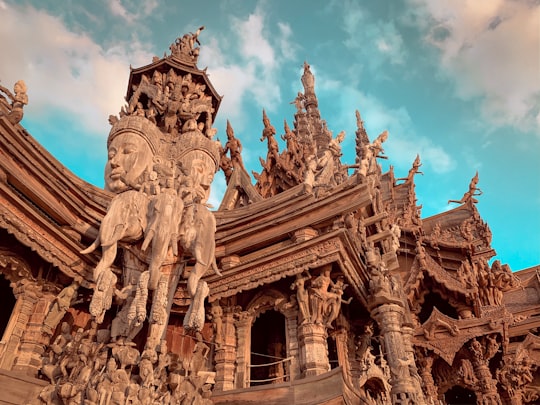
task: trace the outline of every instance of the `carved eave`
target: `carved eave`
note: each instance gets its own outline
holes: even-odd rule
[[[262,196],[257,191],[251,182],[251,178],[247,172],[241,168],[235,168],[229,181],[223,198],[220,205],[219,211],[235,209],[240,207],[240,201],[246,201],[249,203],[254,203],[263,200]]]
[[[367,305],[367,297],[368,293],[365,287],[368,277],[366,269],[357,256],[344,230],[338,230],[315,237],[306,241],[285,243],[274,245],[262,251],[262,256],[248,255],[237,258],[239,263],[224,271],[222,277],[212,276],[206,279],[210,288],[209,302],[225,297],[233,296],[243,291],[250,290],[262,285],[272,283],[286,277],[290,277],[308,270],[321,267],[327,264],[336,263],[342,272],[357,298],[361,301],[363,305]]]
[[[517,277],[520,281],[518,285],[504,292],[503,302],[505,306],[514,316],[514,322],[509,333],[511,337],[525,335],[531,330],[537,327],[540,320],[538,314],[540,314],[540,266],[536,266],[513,273],[513,276]]]
[[[443,268],[429,255],[426,258],[427,266],[424,270],[432,277],[432,279],[445,288],[446,290],[461,294],[468,297],[475,292],[475,289],[469,289],[463,286],[463,285],[460,281],[453,277]]]
[[[438,247],[451,248],[469,251],[473,255],[482,255],[489,258],[495,255],[495,251],[491,247],[491,232],[486,224],[481,219],[476,206],[472,203],[466,203],[448,211],[423,219],[423,228],[426,234],[424,241],[431,245],[437,244]],[[437,224],[440,226],[440,235],[434,235]],[[470,235],[466,236],[464,233],[465,227],[469,227]]]
[[[512,319],[511,314],[506,311],[502,307],[499,311],[495,311],[481,318],[459,319],[459,320],[446,316],[435,308],[427,321],[422,325],[416,328],[413,337],[413,345],[420,346],[432,350],[451,366],[455,356],[465,343],[474,338],[494,333],[498,333],[504,335],[505,329]]]
[[[5,119],[0,117],[0,170],[1,174],[0,187],[0,226],[15,237],[22,244],[29,247],[47,262],[58,268],[69,277],[88,278],[98,259],[95,255],[86,256],[79,253],[87,241],[95,238],[97,229],[111,197],[109,193],[102,191],[78,178],[54,158],[19,125],[14,126]]]
[[[246,251],[255,251],[258,247],[266,246],[274,241],[282,239],[300,229],[317,226],[325,223],[329,226],[336,218],[365,206],[371,205],[372,201],[366,185],[350,181],[337,186],[327,195],[321,198],[317,198],[311,193],[306,192],[303,184],[281,193],[271,198],[265,199],[247,206],[228,211],[219,211],[215,213],[217,224],[216,241],[218,252],[222,249],[222,255],[241,254]]]
[[[354,247],[346,228],[333,228],[332,224],[345,214],[362,208],[371,204],[371,199],[365,184],[346,183],[339,186],[331,193],[321,198],[317,198],[311,193],[306,193],[302,184],[270,198],[253,203],[247,206],[228,211],[219,211],[215,213],[217,221],[216,242],[216,257],[221,264],[223,277],[212,275],[205,279],[210,285],[211,300],[233,295],[240,291],[253,289],[257,286],[300,273],[305,269],[319,267],[328,263],[337,263],[354,291],[358,298],[365,302],[367,295],[366,286],[368,279],[365,267]]]
[[[184,74],[190,73],[194,79],[197,78],[205,84],[207,89],[211,94],[213,111],[212,114],[212,121],[214,121],[220,105],[222,98],[217,92],[213,86],[205,70],[198,69],[196,65],[192,65],[181,63],[176,59],[171,57],[166,57],[152,63],[138,68],[131,68],[130,75],[127,89],[126,100],[130,100],[134,90],[134,86],[139,86],[143,74],[157,70],[162,73],[168,73],[171,68],[177,72],[181,72]]]

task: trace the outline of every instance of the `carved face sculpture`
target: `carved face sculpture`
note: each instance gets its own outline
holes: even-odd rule
[[[208,200],[210,192],[210,186],[213,180],[215,172],[215,163],[206,152],[199,151],[195,151],[188,154],[185,162],[188,175],[196,191],[197,194],[201,199],[202,204]]]
[[[134,132],[126,131],[116,136],[110,143],[108,149],[108,160],[105,169],[105,188],[111,192],[120,193],[129,189],[141,185],[144,180],[144,175],[146,171],[150,172],[152,168],[153,153],[147,142],[141,136]]]

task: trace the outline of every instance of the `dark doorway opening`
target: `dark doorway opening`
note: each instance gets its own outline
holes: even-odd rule
[[[251,357],[250,386],[278,383],[286,381],[288,368],[286,363],[280,361],[286,357],[285,317],[281,313],[272,310],[261,314],[254,323],[251,330]]]
[[[3,340],[4,333],[7,327],[13,311],[16,301],[16,299],[12,291],[9,280],[8,280],[2,275],[0,275],[0,308],[3,308],[0,312],[0,336]]]
[[[425,296],[421,311],[418,315],[420,323],[425,323],[432,313],[434,306],[442,313],[454,319],[458,319],[458,314],[455,308],[446,300],[442,298],[438,293],[430,292]]]
[[[459,386],[454,386],[446,392],[444,396],[445,398],[445,403],[448,405],[476,405],[477,401],[476,394],[472,391],[466,388]]]

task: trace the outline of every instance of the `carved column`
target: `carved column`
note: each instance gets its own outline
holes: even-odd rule
[[[488,353],[488,349],[484,348],[485,344],[483,345],[475,339],[473,339],[469,347],[469,349],[472,355],[472,363],[474,368],[475,374],[478,379],[480,390],[478,398],[478,403],[482,405],[497,405],[502,402],[497,390],[497,381],[492,376],[489,366],[489,361],[491,357]]]
[[[288,308],[282,311],[286,320],[286,334],[287,356],[291,359],[287,366],[286,374],[290,375],[289,380],[292,381],[301,377],[300,371],[299,356],[298,327],[297,324],[298,312],[297,308]]]
[[[13,290],[19,302],[20,299],[18,326],[24,328],[20,331],[14,331],[15,334],[21,333],[20,344],[13,368],[13,370],[22,371],[28,375],[36,376],[41,365],[41,360],[49,337],[41,331],[51,302],[54,297],[50,295],[46,296],[41,292],[41,288],[38,284],[25,280],[21,280]]]
[[[251,337],[251,326],[253,322],[253,316],[244,311],[238,314],[238,318],[236,322],[237,342],[237,364],[235,380],[235,388],[244,388],[249,387],[250,371],[249,367],[251,359],[250,360]]]
[[[338,364],[342,367],[344,376],[347,380],[350,385],[352,385],[351,370],[349,360],[349,332],[346,327],[341,327],[330,334],[335,340],[338,359]]]
[[[421,364],[420,373],[421,377],[424,384],[424,388],[426,396],[426,402],[430,404],[435,404],[438,398],[438,391],[433,378],[432,371],[433,364],[434,360],[434,355],[427,352],[427,349],[426,352],[418,355],[418,359],[420,366]]]
[[[392,386],[391,393],[392,403],[395,405],[401,405],[424,404],[423,394],[417,392],[409,370],[409,363],[410,359],[407,358],[405,338],[402,331],[402,323],[404,312],[403,306],[392,303],[386,303],[371,309],[371,315],[377,322],[383,338],[386,356],[392,375],[390,382]]]
[[[409,371],[411,375],[413,383],[418,393],[422,393],[422,382],[418,372],[417,366],[416,366],[414,349],[412,344],[413,332],[413,328],[406,322],[401,328],[403,335],[404,349],[406,358],[408,362]]]
[[[216,348],[215,355],[216,379],[215,390],[220,391],[225,391],[234,389],[235,366],[237,354],[236,347],[237,347],[236,330],[234,322],[234,314],[232,308],[226,307],[223,312],[222,323],[222,332],[223,340],[220,345]]]
[[[329,371],[330,367],[328,355],[327,338],[327,333],[326,326],[318,324],[309,323],[298,326],[298,331],[300,354],[300,370],[303,377],[323,374]]]
[[[26,314],[23,309],[24,303],[21,294],[15,294],[17,299],[13,309],[11,318],[4,333],[5,340],[4,345],[0,354],[0,368],[8,370],[11,370],[20,344],[21,338],[29,319],[29,314]]]

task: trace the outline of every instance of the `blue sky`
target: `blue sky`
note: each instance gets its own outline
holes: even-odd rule
[[[355,109],[359,110],[372,140],[385,129],[389,130],[384,166],[393,165],[397,177],[405,177],[417,153],[421,155],[423,176],[416,176],[417,194],[423,218],[450,209],[447,199],[460,199],[478,169],[482,193],[477,207],[492,231],[496,257],[516,270],[540,264],[540,49],[540,5],[538,1],[490,0],[298,1],[199,0],[194,2],[165,0],[27,1],[0,0],[0,83],[10,89],[19,78],[27,82],[29,99],[22,125],[73,173],[102,188],[109,114],[117,114],[123,103],[130,66],[146,66],[154,55],[162,56],[174,39],[203,25],[199,68],[206,67],[216,90],[224,96],[216,124],[219,139],[226,140],[225,123],[228,118],[244,147],[243,159],[249,171],[261,172],[257,157],[266,155],[265,145],[260,142],[263,107],[279,133],[285,118],[292,125],[295,109],[291,102],[302,88],[300,80],[303,62],[308,60],[316,77],[316,88],[321,114],[334,134],[346,130],[343,163],[354,163]],[[220,175],[213,184],[213,205],[217,205],[226,185]]]

